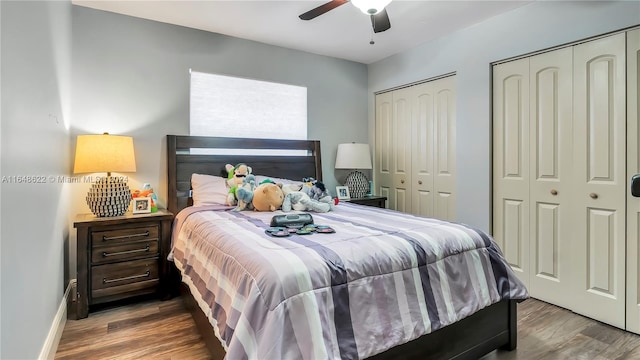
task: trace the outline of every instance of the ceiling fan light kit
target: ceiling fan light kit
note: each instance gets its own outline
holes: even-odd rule
[[[311,20],[332,10],[348,2],[351,2],[365,14],[370,16],[374,34],[388,30],[391,26],[387,12],[384,8],[393,0],[332,0],[306,12],[298,16],[302,20]]]
[[[376,15],[386,7],[392,0],[351,0],[352,3],[366,15]]]

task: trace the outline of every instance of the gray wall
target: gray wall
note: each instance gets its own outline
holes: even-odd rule
[[[374,144],[374,92],[452,72],[457,72],[457,198],[458,220],[485,230],[490,230],[491,208],[491,127],[490,104],[491,100],[490,63],[499,60],[547,48],[635,25],[640,24],[640,1],[605,2],[585,1],[576,2],[554,1],[537,1],[469,28],[456,32],[370,65],[369,70],[369,143]]]
[[[189,69],[303,86],[308,88],[308,138],[322,140],[323,179],[332,190],[337,184],[333,169],[338,143],[354,141],[367,142],[367,67],[362,64],[263,44],[231,37],[77,6],[73,6],[73,103],[71,128],[73,149],[77,134],[107,132],[133,136],[137,163],[137,172],[129,174],[130,186],[136,188],[148,181],[159,194],[159,203],[166,206],[166,134],[189,135]],[[83,200],[90,184],[73,184],[71,214],[90,212]],[[71,233],[70,276],[75,277],[75,234]]]
[[[1,174],[4,179],[1,185],[1,288],[1,359],[34,359],[38,357],[63,297],[65,242],[68,237],[68,185],[49,180],[49,176],[67,175],[69,171],[69,132],[68,128],[70,31],[71,7],[68,2],[21,2],[1,1],[1,13],[1,155]],[[13,176],[40,176],[46,183],[27,184],[10,182]]]

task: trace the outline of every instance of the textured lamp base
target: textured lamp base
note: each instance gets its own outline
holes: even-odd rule
[[[128,209],[132,197],[131,192],[125,181],[118,177],[106,176],[108,177],[101,177],[97,182],[93,184],[87,195],[86,200],[89,207],[93,214],[99,217],[108,217],[124,215]]]
[[[346,185],[349,189],[350,197],[353,198],[361,198],[365,196],[369,191],[369,183],[366,177],[362,172],[356,171],[352,171],[346,178]]]

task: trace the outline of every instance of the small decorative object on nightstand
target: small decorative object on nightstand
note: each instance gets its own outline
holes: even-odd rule
[[[346,201],[353,203],[364,205],[377,207],[381,208],[385,208],[386,207],[386,203],[387,197],[383,196],[365,196],[367,197],[356,198],[352,198]]]
[[[82,214],[77,216],[73,226],[77,229],[77,288],[75,308],[70,312],[72,316],[75,309],[75,319],[88,317],[89,306],[113,301],[140,295],[157,293],[163,296],[169,289],[168,279],[169,267],[167,258],[170,248],[170,239],[173,214],[165,210],[159,210],[158,212],[134,215],[130,213],[115,217],[97,217],[91,214]]]

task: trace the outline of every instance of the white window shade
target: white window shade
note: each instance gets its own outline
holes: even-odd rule
[[[191,71],[190,108],[190,134],[203,136],[258,138],[285,139],[307,139],[307,88],[303,87],[227,76]]]

